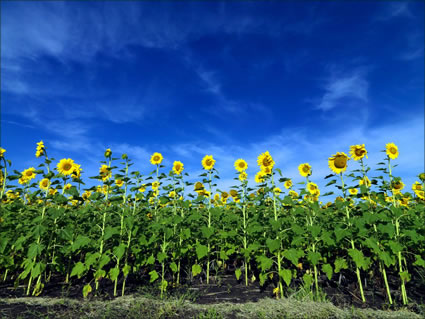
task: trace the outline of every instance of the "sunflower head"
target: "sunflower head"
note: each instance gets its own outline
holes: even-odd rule
[[[234,165],[235,169],[239,172],[243,172],[247,170],[248,166],[248,165],[245,160],[241,159],[239,159],[235,161]]]
[[[152,189],[155,191],[159,189],[160,183],[158,181],[154,181],[153,183],[152,181]]]
[[[65,190],[63,191],[68,190],[73,186],[69,183],[68,182],[66,185],[64,185],[63,189]]]
[[[255,175],[255,182],[258,183],[262,183],[264,182],[264,178],[266,174],[261,170]]]
[[[350,146],[350,151],[349,153],[351,156],[355,161],[360,160],[364,157],[368,158],[367,155],[367,151],[364,144],[360,144],[362,145],[354,145]]]
[[[83,200],[86,201],[88,200],[92,193],[91,191],[86,190],[82,195]]]
[[[45,191],[49,188],[50,183],[49,179],[45,178],[43,179],[39,182],[39,188]]]
[[[242,182],[246,180],[248,176],[246,172],[241,172],[239,175],[239,180]]]
[[[141,185],[139,189],[137,190],[142,193],[146,191],[146,185],[144,184],[142,185]]]
[[[174,161],[172,171],[173,169],[174,174],[179,175],[181,174],[184,168],[184,166],[182,162],[178,161]]]
[[[334,173],[339,174],[345,171],[347,167],[347,162],[350,158],[343,152],[337,152],[336,154],[329,158],[328,163],[330,168]]]
[[[289,194],[293,199],[297,199],[299,196],[299,194],[295,191],[291,190],[290,189]]]
[[[0,158],[4,157],[4,153],[7,151],[5,149],[0,147]]]
[[[35,168],[33,167],[31,167],[27,169],[22,172],[22,177],[28,181],[29,181],[36,177]]]
[[[43,155],[44,155],[45,146],[44,145],[43,141],[41,141],[37,143],[36,154],[35,154],[37,158]]]
[[[310,176],[312,173],[311,167],[308,163],[304,163],[299,165],[298,169],[301,176],[306,177]]]
[[[205,170],[212,170],[214,166],[215,162],[215,161],[212,155],[205,155],[203,159],[202,160],[202,165]]]
[[[169,191],[168,197],[173,198],[175,198],[177,196],[175,191],[171,191],[170,193]]]
[[[229,197],[229,193],[228,193],[225,191],[224,190],[221,194],[221,199],[223,203],[225,203]]]
[[[72,178],[76,179],[81,177],[81,171],[82,173],[81,165],[74,163],[73,166],[73,172],[71,176]]]
[[[266,152],[259,155],[257,159],[257,163],[259,167],[260,165],[261,170],[263,170],[263,167],[266,168],[272,169],[275,163],[271,155],[270,155],[268,151],[266,151]]]
[[[233,189],[229,191],[230,196],[233,198],[237,198],[238,196],[238,192],[235,190]]]
[[[284,183],[284,187],[287,189],[290,189],[291,188],[293,184],[291,179],[288,179],[290,180],[286,180]]]
[[[359,180],[359,184],[360,186],[363,185],[367,187],[368,189],[371,185],[371,182],[367,176],[365,176],[365,177]]]
[[[393,143],[390,143],[386,144],[386,153],[390,159],[396,159],[399,155],[398,147]]]
[[[307,185],[307,190],[308,190],[310,194],[316,194],[319,190],[318,185],[312,182],[309,182]]]
[[[349,188],[349,191],[350,195],[357,195],[358,193],[358,189],[356,188]]]
[[[392,189],[394,193],[400,193],[400,192],[405,186],[405,184],[400,180],[396,180],[398,181],[393,181],[392,184]]]
[[[104,153],[105,158],[110,158],[112,156],[112,152],[111,149],[108,148]]]
[[[59,163],[57,165],[57,170],[62,174],[66,176],[70,175],[73,173],[74,169],[74,162],[72,159],[68,158],[69,159],[61,159]]]
[[[156,152],[152,154],[150,159],[150,163],[153,165],[157,165],[161,164],[161,163],[163,159],[163,157],[161,153]]]
[[[194,186],[194,190],[197,192],[199,192],[203,190],[204,190],[204,186],[201,182],[197,181],[199,182],[196,182]]]
[[[115,179],[115,183],[118,187],[122,187],[124,183],[123,180],[119,179],[117,179],[116,181]]]
[[[100,167],[99,172],[99,173],[103,181],[105,181],[109,179],[112,175],[111,169],[106,165],[104,164]]]
[[[419,191],[423,190],[422,189],[422,184],[417,181],[416,180],[414,184],[412,184],[412,189],[414,192]]]
[[[275,187],[273,190],[273,191],[275,195],[279,195],[282,191],[279,187]]]

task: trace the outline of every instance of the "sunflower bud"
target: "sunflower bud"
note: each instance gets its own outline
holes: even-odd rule
[[[109,148],[105,151],[104,155],[106,159],[107,158],[111,157],[112,153],[110,149]]]

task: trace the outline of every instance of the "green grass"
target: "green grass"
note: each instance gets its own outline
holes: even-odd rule
[[[357,318],[390,319],[394,318],[407,319],[423,318],[423,316],[406,310],[390,311],[352,308],[339,308],[328,302],[300,301],[292,298],[277,300],[268,298],[257,302],[250,302],[242,304],[225,303],[208,305],[201,305],[193,303],[182,298],[162,300],[137,296],[127,296],[108,301],[94,300],[80,300],[52,298],[32,298],[0,299],[0,318],[100,318],[181,318],[215,319],[228,318],[288,319],[293,318],[319,319],[326,318]]]

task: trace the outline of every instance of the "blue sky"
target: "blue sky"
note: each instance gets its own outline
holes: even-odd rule
[[[116,155],[126,152],[138,168],[147,175],[152,169],[149,159],[153,152],[162,152],[167,172],[175,159],[182,161],[193,179],[202,171],[201,158],[211,153],[222,178],[219,185],[222,190],[233,185],[234,170],[233,163],[238,158],[246,159],[249,166],[248,173],[252,179],[257,170],[256,157],[268,149],[285,176],[301,182],[297,169],[300,163],[309,162],[313,168],[312,180],[322,186],[322,178],[330,173],[327,158],[340,150],[348,154],[350,145],[364,143],[369,152],[368,165],[373,166],[383,158],[385,143],[394,142],[399,146],[400,154],[394,174],[402,177],[409,186],[424,169],[424,3],[403,1],[241,1],[225,2],[177,1],[86,2],[74,1],[10,1],[1,3],[1,142],[15,169],[22,170],[41,161],[34,156],[36,143],[43,139],[51,155],[57,159],[70,157],[83,166],[83,177],[96,175],[104,150],[109,146]],[[357,168],[357,163],[350,161],[349,168]]]

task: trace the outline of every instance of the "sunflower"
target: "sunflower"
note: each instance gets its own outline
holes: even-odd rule
[[[214,201],[219,202],[220,198],[220,194],[216,193],[214,196]]]
[[[235,161],[234,165],[235,169],[239,172],[243,172],[247,170],[248,166],[246,161],[242,159],[239,159]]]
[[[111,157],[112,154],[111,149],[108,148],[104,153],[105,158],[107,158]]]
[[[229,197],[229,193],[228,193],[225,191],[224,190],[221,194],[221,200],[223,203],[227,203],[226,202]]]
[[[257,163],[259,167],[260,165],[261,170],[263,170],[263,167],[272,169],[275,163],[272,157],[267,150],[266,152],[259,155],[257,159]]]
[[[233,198],[237,198],[238,196],[238,192],[235,190],[233,189],[229,191],[230,196]]]
[[[349,191],[350,194],[353,195],[357,195],[358,193],[358,189],[356,188],[350,188]]]
[[[65,190],[63,191],[68,190],[73,186],[69,183],[68,182],[66,185],[64,185],[63,189]]]
[[[401,192],[401,191],[405,186],[405,184],[400,180],[396,181],[393,181],[392,186],[392,191],[397,194]]]
[[[261,170],[255,175],[255,182],[258,183],[262,183],[264,182],[264,178],[266,174]]]
[[[27,169],[22,172],[22,177],[28,181],[29,181],[36,177],[35,168],[33,167],[31,167]]]
[[[200,191],[204,190],[204,185],[200,182],[199,181],[195,183],[194,187],[194,191],[196,192],[200,192]]]
[[[312,182],[309,182],[307,185],[307,190],[311,193],[309,194],[314,194],[318,192],[319,190],[318,185]]]
[[[180,175],[182,172],[184,168],[184,166],[182,162],[178,161],[174,161],[172,171],[173,169],[173,171],[176,175]]]
[[[390,143],[386,144],[386,153],[390,159],[396,159],[399,155],[398,147],[393,143]]]
[[[170,193],[169,191],[168,197],[173,198],[175,198],[177,195],[175,191],[171,191]]]
[[[328,163],[330,168],[334,173],[339,174],[345,171],[347,167],[347,162],[350,158],[343,152],[337,152],[336,154],[329,158]]]
[[[290,190],[289,193],[290,196],[294,199],[298,198],[299,196],[299,195],[296,191]]]
[[[205,170],[212,170],[214,166],[215,162],[212,155],[206,155],[202,160],[202,165]]]
[[[106,165],[105,164],[100,167],[99,173],[103,181],[104,181],[108,180],[111,176],[112,174],[110,168]]]
[[[50,188],[49,191],[50,196],[51,195],[55,195],[57,193],[57,189],[53,188]]]
[[[350,146],[350,151],[349,153],[354,160],[356,161],[361,159],[366,156],[366,158],[368,158],[367,153],[367,151],[364,144],[360,144],[362,145],[354,145]]]
[[[278,194],[282,193],[282,190],[278,187],[275,187],[273,190],[273,191],[275,195],[280,195]]]
[[[49,188],[50,183],[49,179],[45,178],[43,179],[39,182],[39,188],[45,191]]]
[[[160,183],[157,181],[152,182],[152,186],[151,184],[153,190],[157,191],[159,189]]]
[[[414,192],[419,191],[423,190],[422,189],[422,185],[417,181],[416,180],[414,184],[412,184],[412,189]]]
[[[72,178],[76,179],[81,177],[81,174],[82,170],[80,165],[75,163],[73,165],[73,172],[71,176]]]
[[[82,195],[82,197],[84,201],[87,201],[90,196],[91,196],[92,192],[87,190],[88,191],[85,191]]]
[[[360,186],[363,185],[367,187],[368,189],[371,185],[371,182],[367,176],[365,176],[365,177],[359,180],[359,184]]]
[[[43,155],[44,155],[45,146],[44,145],[43,141],[41,141],[37,143],[36,154],[35,154],[37,158]]]
[[[308,163],[303,163],[298,166],[298,169],[301,176],[306,177],[312,174],[311,167]]]
[[[68,158],[69,159],[62,159],[57,165],[57,170],[62,174],[66,176],[72,174],[74,170],[74,162],[73,160]]]
[[[246,180],[248,176],[246,172],[241,172],[239,175],[239,179],[240,181],[244,181]]]
[[[421,191],[415,191],[416,196],[423,200],[425,200],[425,194],[424,190],[419,190]]]
[[[261,166],[260,169],[265,175],[271,175],[272,172],[272,168],[270,167]]]
[[[162,163],[163,157],[161,153],[155,152],[155,153],[151,155],[150,163],[154,165],[158,165]]]
[[[142,193],[146,191],[146,185],[144,184],[142,185],[141,185],[139,189],[137,190]]]
[[[4,156],[4,153],[7,151],[5,149],[0,147],[0,158]]]
[[[293,185],[292,180],[288,179],[290,180],[286,180],[284,183],[284,187],[287,189],[290,189],[292,186]]]
[[[115,179],[115,183],[118,187],[122,187],[124,183],[123,180],[119,179],[117,179],[116,181]]]

